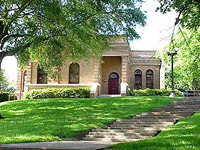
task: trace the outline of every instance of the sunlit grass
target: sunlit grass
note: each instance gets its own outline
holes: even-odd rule
[[[172,126],[159,134],[158,136],[154,138],[136,142],[124,143],[112,146],[114,150],[200,150],[200,112],[197,113],[191,117],[182,120],[177,123],[176,125]]]
[[[37,141],[69,140],[75,140],[80,133],[87,131],[94,128],[100,128],[104,126],[108,123],[119,119],[123,119],[141,113],[150,111],[154,108],[165,105],[169,102],[176,99],[165,97],[155,96],[153,97],[125,97],[107,98],[85,99],[52,99],[30,100],[23,100],[0,103],[0,113],[6,118],[0,120],[0,143],[32,142]]]

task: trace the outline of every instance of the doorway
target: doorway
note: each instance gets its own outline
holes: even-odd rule
[[[108,94],[119,94],[119,75],[118,74],[113,72],[113,74],[112,72],[109,76],[108,89]]]

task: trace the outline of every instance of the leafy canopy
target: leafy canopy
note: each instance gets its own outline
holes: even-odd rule
[[[174,70],[175,88],[194,89],[200,89],[200,74],[199,76],[200,70],[200,27],[197,31],[193,31],[183,30],[183,32],[179,32],[176,36],[174,42],[174,46],[178,48],[179,50],[177,55],[174,59]],[[164,49],[160,55],[160,57],[165,64],[166,66],[166,83],[165,83],[167,87],[170,87],[171,83],[171,68],[170,70],[171,61],[170,57],[168,57]]]
[[[180,22],[180,24],[188,29],[195,29],[195,30],[199,28],[200,26],[200,0],[159,0],[157,1],[161,4],[160,5],[158,9],[159,10],[163,13],[166,13],[172,10],[175,10],[180,16],[176,19],[177,23]]]
[[[144,26],[145,24],[145,16],[140,9],[142,0],[62,0],[0,0],[0,62],[6,56],[16,55],[21,65],[23,65],[30,61],[38,61],[40,65],[50,72],[58,70],[66,58],[74,58],[78,59],[96,55],[105,50],[109,43],[109,39],[110,39],[117,35],[127,35],[129,39],[140,38],[135,29],[137,25]]]

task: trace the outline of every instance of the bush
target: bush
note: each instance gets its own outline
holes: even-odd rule
[[[153,96],[157,95],[164,96],[169,96],[171,89],[145,89],[137,90],[133,89],[130,91],[130,95],[133,96]],[[178,96],[183,96],[183,93],[177,90],[175,90],[175,95]]]
[[[8,101],[9,97],[9,93],[5,92],[1,92],[0,95],[0,102]]]
[[[49,89],[44,89],[36,91],[32,91],[28,92],[25,96],[25,99],[34,99],[51,98],[89,98],[90,96],[90,90],[87,88],[47,88]]]

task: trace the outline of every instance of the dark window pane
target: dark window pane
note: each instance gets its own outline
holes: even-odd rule
[[[153,71],[151,70],[147,70],[146,75],[146,87],[152,89],[153,89]]]
[[[79,64],[75,63],[71,63],[73,64],[70,64],[69,69],[69,84],[79,84],[79,80],[80,68]]]
[[[40,84],[47,84],[47,75],[44,71],[43,69],[38,66],[38,72],[37,83]]]
[[[138,69],[135,71],[135,83],[134,88],[137,89],[141,89],[142,87],[142,71]]]

